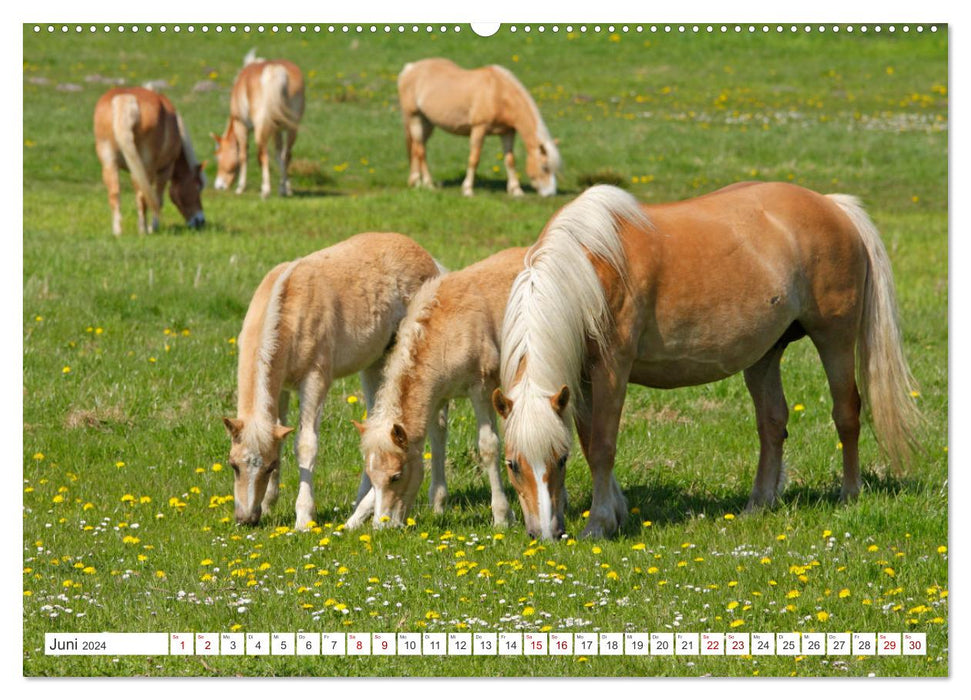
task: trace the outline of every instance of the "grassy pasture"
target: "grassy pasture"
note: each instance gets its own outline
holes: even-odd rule
[[[716,33],[508,31],[486,39],[462,32],[267,33],[73,32],[24,32],[23,349],[23,668],[25,675],[500,675],[939,676],[948,674],[948,228],[948,49],[946,32]],[[685,198],[743,179],[780,180],[861,196],[882,232],[894,265],[907,353],[921,388],[924,454],[904,474],[891,470],[866,429],[861,444],[865,491],[857,504],[839,504],[840,454],[822,368],[808,341],[790,346],[782,368],[791,413],[787,451],[790,485],[778,509],[742,516],[758,451],[752,406],[741,378],[670,392],[631,388],[619,440],[617,474],[633,512],[616,540],[532,544],[521,528],[493,531],[485,479],[476,469],[472,413],[463,402],[453,406],[448,456],[450,511],[437,517],[421,502],[406,530],[344,533],[361,465],[353,420],[364,414],[358,378],[336,381],[325,408],[317,473],[318,527],[308,534],[291,531],[297,483],[292,451],[286,451],[280,507],[253,530],[232,524],[232,479],[221,417],[235,411],[235,340],[252,291],[270,267],[369,229],[409,233],[450,268],[458,269],[506,246],[531,244],[551,214],[593,182],[614,182],[650,202]],[[261,201],[252,150],[247,194],[205,192],[206,229],[185,229],[171,201],[164,206],[160,233],[137,236],[131,184],[123,180],[124,235],[114,239],[91,131],[93,103],[114,79],[133,85],[159,79],[189,125],[200,158],[213,157],[208,132],[224,129],[231,83],[244,54],[255,45],[261,55],[289,57],[305,70],[308,106],[294,155],[294,198]],[[42,648],[45,631],[247,631],[926,631],[929,653],[919,657],[708,657],[420,658],[46,657]],[[467,141],[436,132],[428,148],[436,191],[410,191],[395,89],[396,73],[407,60],[446,55],[465,65],[501,63],[512,69],[533,94],[565,158],[559,196],[507,198],[498,139],[487,140],[474,198],[461,197]],[[568,463],[569,531],[581,531],[591,481],[582,456]]]

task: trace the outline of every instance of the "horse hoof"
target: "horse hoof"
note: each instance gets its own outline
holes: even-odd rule
[[[509,190],[509,194],[514,197],[520,197],[524,196],[524,191],[520,188],[519,187]]]

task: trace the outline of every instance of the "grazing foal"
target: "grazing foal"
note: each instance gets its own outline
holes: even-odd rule
[[[236,417],[223,419],[232,441],[228,460],[234,471],[235,516],[238,523],[255,524],[278,497],[281,442],[293,429],[285,425],[290,392],[297,391],[300,405],[295,448],[301,481],[296,501],[296,527],[304,530],[315,517],[313,472],[318,446],[318,432],[324,400],[333,380],[359,371],[369,411],[381,376],[384,359],[411,298],[424,282],[440,273],[442,269],[429,254],[411,239],[396,233],[364,233],[292,262],[280,264],[268,273],[255,292],[238,338],[238,400]],[[365,494],[370,487],[365,473],[360,490]]]
[[[120,205],[119,168],[130,172],[136,193],[139,232],[150,233],[158,229],[160,211],[165,189],[171,180],[169,195],[191,228],[202,226],[205,222],[201,201],[201,192],[205,184],[201,165],[197,162],[189,135],[181,118],[167,97],[145,88],[113,88],[101,96],[96,105],[94,115],[94,129],[97,151],[112,213],[112,229],[115,236],[122,233]],[[151,220],[147,220],[146,210],[151,210]]]
[[[524,247],[505,250],[464,269],[428,281],[415,296],[399,328],[398,341],[385,366],[385,378],[365,425],[358,425],[366,470],[374,488],[348,521],[348,527],[360,526],[373,511],[373,524],[380,527],[386,520],[395,525],[402,525],[417,495],[423,476],[423,455],[426,435],[432,447],[432,475],[428,496],[436,513],[443,512],[446,496],[444,465],[445,409],[450,398],[467,397],[471,400],[478,428],[478,449],[481,467],[489,477],[494,525],[506,525],[511,515],[499,471],[499,442],[490,397],[499,384],[499,336],[509,290],[514,278],[523,268]]]
[[[526,172],[538,193],[544,197],[556,194],[556,175],[561,163],[556,143],[547,129],[534,100],[518,79],[508,70],[496,64],[468,71],[443,58],[429,58],[405,65],[398,77],[398,90],[410,163],[409,185],[433,187],[433,181],[427,164],[425,144],[436,125],[450,133],[470,136],[470,151],[466,175],[462,185],[463,195],[472,195],[475,172],[479,162],[484,139],[488,135],[499,135],[502,141],[507,177],[507,191],[516,197],[523,194],[515,168],[513,146],[516,132],[523,138],[527,153]]]
[[[254,132],[262,174],[261,195],[264,199],[271,193],[269,143],[273,139],[277,153],[280,172],[279,194],[286,196],[292,194],[288,171],[299,124],[304,110],[304,81],[300,69],[290,61],[258,59],[252,50],[244,59],[244,66],[237,77],[231,93],[229,122],[222,136],[211,133],[216,145],[218,172],[214,185],[217,190],[227,190],[238,173],[237,195],[242,193],[246,187],[248,132]]]

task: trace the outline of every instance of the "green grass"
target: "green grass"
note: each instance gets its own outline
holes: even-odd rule
[[[187,35],[37,34],[24,29],[23,435],[24,669],[25,675],[500,675],[939,676],[948,675],[947,296],[947,37],[939,34],[712,35],[502,32],[488,39],[460,34]],[[448,449],[450,510],[436,517],[422,501],[405,531],[343,533],[362,464],[352,421],[364,411],[355,377],[336,381],[326,404],[317,470],[318,530],[292,533],[297,480],[291,450],[286,451],[281,504],[257,529],[232,524],[232,470],[220,468],[229,446],[220,418],[235,411],[235,338],[255,285],[272,266],[369,229],[407,232],[453,270],[507,246],[530,244],[553,213],[593,181],[617,182],[648,202],[680,199],[744,179],[786,179],[824,192],[841,191],[861,196],[884,235],[896,274],[907,353],[921,388],[924,454],[904,474],[890,470],[867,430],[862,439],[865,490],[857,504],[839,504],[840,457],[823,372],[809,343],[793,344],[782,365],[791,414],[786,452],[791,483],[779,508],[740,516],[752,483],[758,448],[752,406],[741,378],[680,391],[629,390],[615,469],[633,512],[614,540],[532,544],[518,525],[498,537],[491,525],[486,481],[475,467],[473,419],[466,403],[454,406]],[[136,83],[164,78],[202,157],[212,157],[208,133],[225,127],[229,86],[247,49],[267,56],[287,56],[305,69],[309,105],[295,152],[294,198],[260,201],[254,162],[247,194],[204,192],[207,228],[187,230],[169,201],[158,235],[137,236],[131,185],[123,183],[124,236],[113,238],[89,118],[106,76]],[[929,636],[927,657],[731,658],[333,658],[45,657],[42,648],[45,631],[510,631],[547,629],[555,631],[923,631]],[[495,62],[510,66],[534,95],[565,160],[560,196],[507,198],[498,140],[487,141],[474,199],[459,194],[468,144],[437,132],[428,149],[437,191],[410,191],[394,81],[404,62],[437,53],[469,65]],[[580,456],[568,464],[568,531],[579,533],[590,497],[589,472]],[[205,79],[218,84],[214,92],[193,91]]]

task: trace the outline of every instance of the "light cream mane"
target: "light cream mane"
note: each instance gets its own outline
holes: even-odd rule
[[[299,259],[290,263],[274,282],[262,319],[258,346],[252,350],[254,359],[252,363],[254,388],[254,398],[251,417],[244,425],[244,433],[252,440],[261,445],[265,445],[271,440],[276,417],[272,415],[272,408],[278,398],[273,395],[271,384],[274,360],[279,348],[280,324],[283,313],[283,294],[292,273],[300,261]],[[248,348],[240,348],[248,353]]]
[[[503,322],[500,371],[502,384],[514,408],[506,423],[507,440],[532,460],[546,460],[551,444],[558,453],[567,452],[569,435],[564,435],[563,426],[570,417],[565,415],[562,422],[551,409],[549,399],[564,385],[569,387],[573,396],[578,397],[579,382],[588,341],[592,340],[602,347],[612,319],[600,280],[588,256],[603,259],[626,280],[626,263],[618,231],[622,220],[649,225],[635,197],[615,187],[600,185],[589,189],[559,212],[525,258],[526,266],[513,283]]]
[[[560,153],[542,117],[535,101],[529,92],[522,83],[511,71],[495,63],[492,67],[505,77],[516,89],[527,106],[535,124],[535,130],[532,136],[546,148],[551,171],[558,171],[561,165]]]
[[[406,316],[399,325],[395,345],[384,369],[384,379],[376,396],[373,410],[368,421],[368,429],[362,438],[362,449],[366,452],[393,449],[390,437],[390,429],[393,423],[400,422],[402,417],[401,406],[405,385],[416,366],[419,350],[425,336],[426,324],[439,304],[437,296],[443,276],[439,276],[426,281],[410,301]]]

